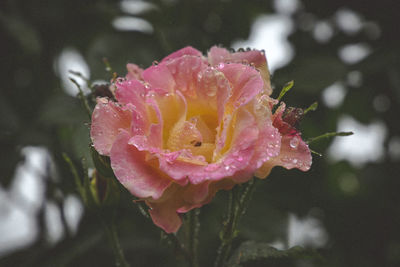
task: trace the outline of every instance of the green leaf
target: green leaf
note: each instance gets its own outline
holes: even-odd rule
[[[65,153],[62,154],[65,162],[69,165],[71,173],[73,174],[74,180],[78,191],[82,198],[85,204],[86,202],[87,204],[87,197],[85,193],[85,189],[81,181],[81,179],[78,173],[77,169],[75,165],[72,161],[70,157]]]
[[[283,97],[294,85],[294,81],[293,80],[285,84],[280,93],[277,99],[279,102]]]
[[[326,133],[322,135],[316,137],[310,138],[307,141],[308,145],[309,144],[316,141],[321,139],[334,137],[337,136],[348,136],[353,135],[353,132],[329,132],[331,133]]]
[[[323,258],[319,254],[313,250],[306,249],[298,246],[291,248],[287,250],[279,250],[267,244],[253,241],[246,241],[239,246],[233,254],[229,260],[227,266],[234,267],[242,267],[244,263],[252,261],[262,261],[266,263],[269,262],[273,265],[274,260],[280,259],[285,260],[294,260],[311,260],[315,261],[319,263],[319,265],[324,262]]]
[[[305,109],[303,114],[306,114],[310,111],[315,111],[318,107],[318,102],[314,102],[314,103],[310,105],[307,109]]]

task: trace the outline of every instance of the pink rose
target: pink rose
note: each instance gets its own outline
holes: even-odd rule
[[[248,181],[254,174],[260,178],[265,178],[274,166],[279,165],[288,169],[297,168],[305,171],[309,169],[311,164],[310,150],[294,126],[292,113],[286,112],[283,102],[273,115],[272,110],[277,101],[268,96],[272,93],[266,59],[264,53],[256,50],[232,53],[225,49],[213,46],[206,57],[193,47],[186,47],[166,57],[158,64],[143,70],[133,64],[128,64],[128,74],[114,83],[116,103],[106,98],[98,98],[92,117],[91,136],[95,148],[99,153],[110,157],[112,168],[118,180],[134,195],[144,200],[150,208],[150,214],[154,223],[169,233],[177,231],[182,223],[179,214],[201,206],[211,201],[218,190],[231,188],[236,184]]]

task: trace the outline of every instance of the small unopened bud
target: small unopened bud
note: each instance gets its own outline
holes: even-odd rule
[[[97,84],[93,86],[93,93],[95,97],[107,97],[111,99],[114,99],[114,96],[111,90],[110,89],[110,85],[108,84]]]
[[[115,179],[106,178],[101,175],[96,169],[93,173],[92,178],[90,182],[90,190],[92,194],[94,202],[98,205],[105,206],[110,206],[117,202],[119,199],[120,192],[115,180]]]
[[[303,118],[304,114],[304,113],[303,109],[300,108],[288,107],[285,111],[282,117],[282,120],[287,123],[291,126],[297,129],[302,118]]]

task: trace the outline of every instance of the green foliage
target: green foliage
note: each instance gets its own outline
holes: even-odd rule
[[[278,97],[277,100],[280,101],[283,97],[294,85],[294,81],[293,80],[285,84],[281,91],[280,92]]]
[[[262,243],[253,241],[245,241],[235,251],[229,260],[227,266],[234,267],[254,266],[252,265],[247,265],[251,262],[257,262],[261,266],[297,266],[301,262],[307,262],[308,266],[323,266],[324,261],[318,253],[312,250],[308,250],[299,246],[293,247],[287,250],[279,250],[266,243]]]

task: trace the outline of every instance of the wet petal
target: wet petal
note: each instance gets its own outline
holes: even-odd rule
[[[159,88],[164,90],[168,92],[173,92],[175,87],[175,81],[170,71],[166,65],[164,64],[160,64],[158,65],[152,66],[148,68],[142,72],[142,76],[145,82],[147,82],[151,87],[155,88]]]
[[[131,80],[140,80],[144,79],[142,77],[143,68],[142,70],[138,65],[130,63],[128,63],[126,67],[128,72],[126,75],[126,79]]]
[[[227,49],[215,46],[210,49],[208,53],[208,60],[210,64],[215,66],[221,63],[228,62],[235,63],[239,63],[252,65],[258,70],[259,70],[264,82],[264,89],[266,94],[269,95],[272,93],[272,89],[270,85],[270,76],[267,61],[264,52],[258,50],[254,50],[239,52],[230,53]]]
[[[117,87],[115,94],[116,98],[120,104],[126,104],[130,103],[136,106],[141,108],[144,104],[144,97],[146,93],[147,90],[143,84],[143,83],[137,80],[125,80],[127,81],[117,82],[115,83],[116,89]]]
[[[200,71],[198,75],[198,83],[196,88],[198,97],[198,102],[191,102],[190,104],[189,114],[213,114],[217,110],[218,118],[218,124],[220,123],[223,117],[225,106],[230,96],[232,91],[231,86],[229,81],[222,72],[215,68],[208,67]]]
[[[263,90],[263,82],[258,72],[252,67],[240,64],[226,64],[218,69],[223,73],[230,83],[232,87],[232,95],[228,103],[231,104],[226,108],[227,112],[232,113],[233,110],[239,107],[248,103],[258,94]]]
[[[181,57],[172,59],[167,62],[159,64],[165,64],[169,70],[173,77],[175,82],[175,91],[180,91],[185,97],[190,98],[197,98],[196,87],[197,85],[198,73],[208,66],[202,58],[197,56],[186,55]]]
[[[164,62],[172,59],[179,58],[183,56],[188,55],[200,57],[202,57],[202,53],[196,49],[192,47],[188,46],[186,47],[181,49],[171,54],[163,59],[162,62]]]
[[[176,211],[179,206],[173,201],[164,201],[166,202],[152,203],[147,204],[152,208],[149,211],[151,217],[155,225],[156,225],[163,229],[167,233],[173,233],[177,232],[182,224],[182,220],[179,215]]]
[[[145,198],[152,197],[153,199],[157,199],[161,197],[165,189],[170,185],[172,181],[158,169],[156,163],[152,164],[148,161],[146,161],[146,152],[139,151],[135,146],[128,144],[130,137],[129,133],[126,131],[121,131],[119,134],[112,147],[110,156],[112,168],[117,179],[134,195],[141,198]]]
[[[250,113],[243,109],[238,115],[238,119],[236,125],[232,128],[233,132],[224,151],[222,151],[217,160],[213,160],[213,163],[208,163],[204,157],[193,155],[189,150],[181,150],[178,157],[168,158],[166,154],[159,155],[160,169],[174,179],[179,180],[187,177],[192,184],[199,184],[209,180],[213,181],[232,176],[236,172],[246,168],[254,152],[254,148],[258,134],[258,130],[254,119]]]
[[[95,148],[100,154],[109,156],[111,148],[120,131],[129,129],[131,124],[131,119],[132,113],[129,107],[118,107],[115,103],[110,101],[106,98],[97,98],[97,104],[92,115],[92,121],[90,135]]]
[[[257,169],[261,167],[263,163],[279,155],[281,146],[281,135],[278,129],[273,126],[272,117],[272,107],[276,102],[267,95],[263,95],[254,99],[253,107],[252,111],[256,119],[258,127],[260,131],[259,137],[257,141],[256,149],[255,154],[252,161],[249,165],[253,166]]]

